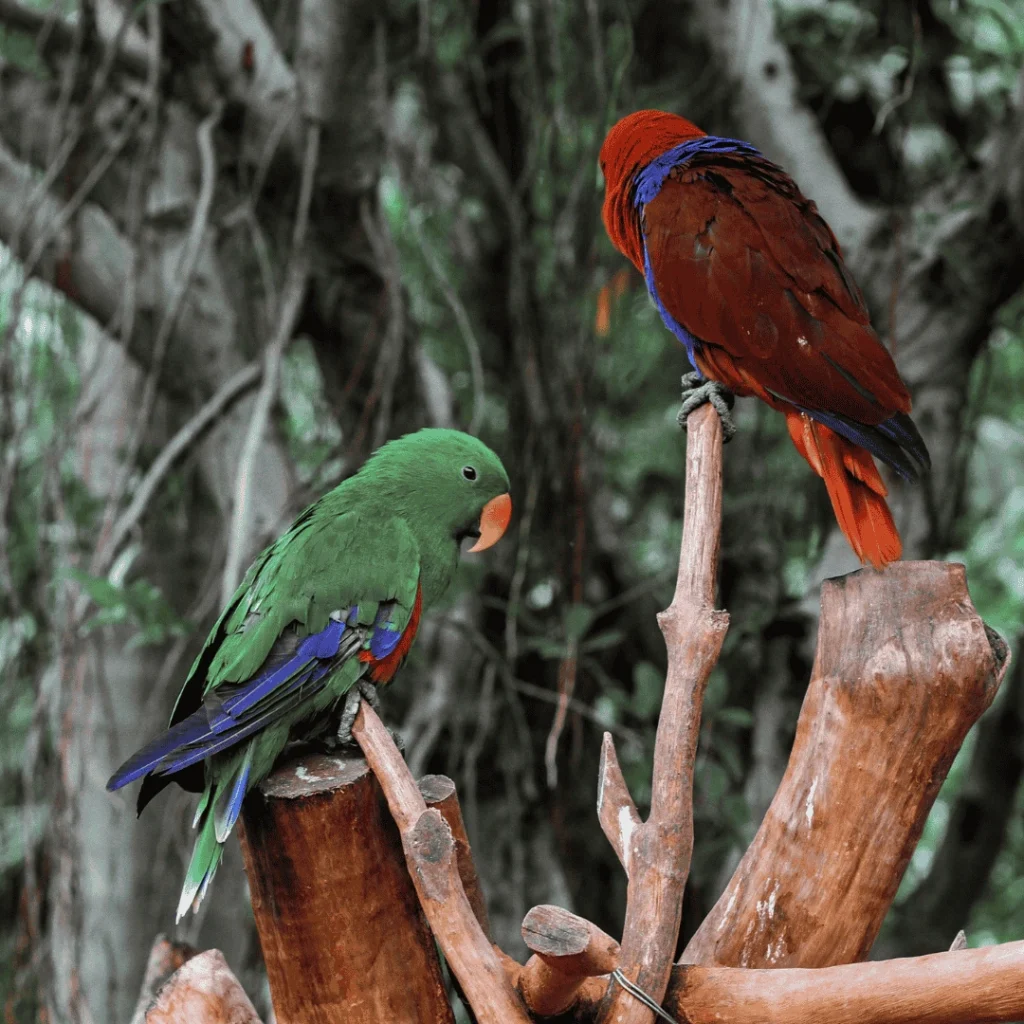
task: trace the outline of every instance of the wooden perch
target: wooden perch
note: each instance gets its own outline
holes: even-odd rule
[[[684,521],[677,582],[672,604],[658,617],[668,651],[668,670],[655,744],[650,817],[642,823],[622,779],[611,738],[605,737],[598,800],[598,817],[628,874],[626,911],[619,966],[624,976],[659,1002],[668,983],[681,917],[683,893],[689,870],[693,843],[693,770],[706,682],[718,658],[728,625],[728,614],[713,609],[721,519],[722,487],[722,428],[718,413],[708,405],[689,416]],[[652,1011],[619,985],[612,985],[596,1016],[599,1024],[643,1024],[652,1020]]]
[[[473,858],[454,782],[445,775],[427,775],[419,780],[418,787],[427,807],[438,809],[450,828],[455,846],[457,865],[464,891],[483,932],[489,939],[490,928],[485,899]]]
[[[139,997],[130,1024],[144,1024],[147,1012],[152,1006],[159,991],[174,973],[186,962],[197,954],[198,950],[186,944],[169,940],[165,935],[161,934],[154,941],[146,967]]]
[[[680,962],[748,967],[822,967],[865,958],[892,901],[936,795],[969,728],[992,701],[1007,666],[1007,646],[981,623],[968,594],[963,566],[939,562],[894,562],[883,573],[868,569],[823,584],[821,624],[815,664],[786,773],[757,834],[720,899],[687,946]]]
[[[312,754],[276,770],[245,802],[240,836],[277,1024],[375,1024],[387,1020],[450,1024],[453,1020],[433,942],[422,918],[397,835],[372,775],[363,759],[332,757]]]
[[[1024,941],[967,950],[958,936],[949,952],[911,958],[810,969],[751,969],[683,964],[675,965],[663,1007],[682,1024],[886,1024],[988,1024],[1024,1020]],[[556,907],[535,907],[523,921],[523,938],[536,954],[521,972],[518,983],[530,1008],[541,1017],[574,1009],[577,1020],[588,1020],[608,987],[607,975],[617,967],[619,945],[589,922]],[[550,965],[547,974],[534,964]]]
[[[352,730],[382,788],[393,817],[399,829],[409,871],[431,929],[480,1024],[526,1024],[530,1021],[499,957],[484,932],[463,889],[452,830],[438,808],[428,808],[392,738],[372,708],[363,701]],[[416,1017],[398,1017],[392,1019],[420,1020]]]
[[[189,958],[170,978],[160,990],[145,1016],[145,1024],[249,1024],[261,1024],[255,1009],[231,971],[220,950],[210,950]]]
[[[591,923],[563,909],[548,904],[532,908],[523,920],[522,933],[525,943],[534,954],[522,970],[518,979],[519,989],[528,1008],[537,1016],[551,1016],[562,1013],[575,1005],[588,981],[610,974],[618,965],[619,943]],[[606,978],[596,986],[598,993],[603,992],[607,986]]]
[[[996,946],[947,952],[913,958],[812,969],[749,970],[737,968],[677,965],[664,1006],[678,1018],[690,1024],[861,1024],[978,1024],[1024,1020],[1024,941]]]

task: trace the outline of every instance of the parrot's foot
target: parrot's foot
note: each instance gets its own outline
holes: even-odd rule
[[[362,679],[347,692],[344,708],[334,741],[340,746],[357,745],[352,733],[352,727],[358,712],[361,700],[365,699],[375,712],[379,713],[381,706],[379,692],[377,686],[368,680]],[[404,753],[405,747],[404,740],[398,731],[389,729],[388,731],[400,752]]]
[[[732,419],[731,412],[735,402],[735,395],[723,385],[716,381],[705,379],[699,372],[693,372],[682,377],[683,390],[682,395],[683,401],[677,420],[680,426],[685,429],[688,416],[703,404],[710,403],[719,415],[722,425],[724,442],[728,442],[736,434],[736,426]]]
[[[380,698],[375,684],[365,679],[360,679],[346,694],[344,707],[337,730],[337,740],[340,745],[354,745],[355,741],[352,735],[352,727],[359,710],[361,700],[365,699],[374,710],[379,712],[380,706]]]

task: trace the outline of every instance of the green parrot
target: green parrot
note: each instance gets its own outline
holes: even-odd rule
[[[138,812],[172,780],[201,795],[193,825],[199,829],[176,917],[202,902],[248,791],[266,777],[289,741],[337,736],[348,740],[361,695],[375,704],[375,687],[391,680],[412,645],[423,612],[443,595],[455,574],[462,540],[476,538],[470,552],[487,549],[503,535],[512,513],[508,476],[498,456],[478,439],[451,429],[424,429],[383,445],[357,472],[304,511],[283,535],[257,557],[213,628],[187,676],[166,731],[128,759],[106,784],[113,791],[143,776]]]

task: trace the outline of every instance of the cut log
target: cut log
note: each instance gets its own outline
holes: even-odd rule
[[[967,731],[992,701],[1007,666],[1007,646],[980,621],[968,594],[963,566],[939,562],[899,562],[882,572],[866,569],[824,584],[817,656],[786,773],[759,830],[724,893],[687,946],[679,962],[747,967],[818,967],[852,962],[866,957],[892,901],[933,802]]]
[[[997,946],[940,953],[921,957],[811,969],[750,970],[677,964],[665,1003],[667,1011],[689,1024],[759,1024],[986,1024],[1024,1020],[1024,941]]]
[[[445,992],[435,946],[422,915],[406,867],[399,838],[375,779],[362,758],[332,757],[310,754],[277,770],[246,799],[240,833],[256,921],[266,965],[277,1024],[379,1024],[386,1021],[416,1021],[425,1024],[451,1024],[454,1018]]]
[[[564,909],[542,904],[531,909],[523,920],[522,929],[523,940],[534,954],[519,974],[518,986],[527,1007],[538,1016],[552,1016],[566,1012],[576,1004],[589,980],[610,974],[618,965],[619,943],[596,926]],[[606,980],[596,987],[596,992],[604,992]]]
[[[208,950],[189,959],[175,972],[161,989],[145,1016],[145,1024],[261,1024],[260,1018],[219,950]]]

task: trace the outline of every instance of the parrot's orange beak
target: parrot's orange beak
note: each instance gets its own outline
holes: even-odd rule
[[[482,551],[494,545],[503,535],[511,518],[512,510],[511,498],[509,493],[505,493],[490,500],[482,510],[479,526],[479,537],[475,544],[467,550],[471,552]]]

